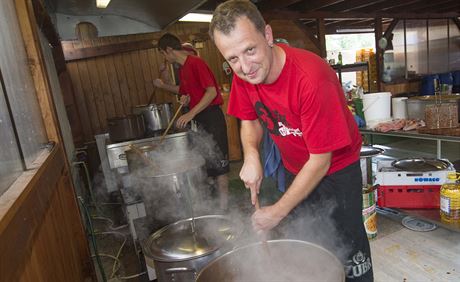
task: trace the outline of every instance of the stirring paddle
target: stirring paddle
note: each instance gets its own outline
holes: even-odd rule
[[[131,148],[129,149],[131,149],[137,154],[141,157],[145,164],[153,167],[158,168],[156,164],[151,159],[147,157],[143,154],[144,152],[139,149],[136,145],[132,144],[128,146]]]
[[[162,143],[166,136],[168,132],[175,120],[181,110],[183,106],[181,103],[177,110],[175,114],[169,123],[165,131],[161,137],[159,141],[158,145]]]
[[[268,244],[266,237],[266,235],[265,231],[262,231],[262,233],[259,233],[259,238],[262,244],[263,248],[268,255],[270,256],[270,252]],[[259,201],[257,196],[255,202],[255,207],[256,211],[260,209],[260,206]]]

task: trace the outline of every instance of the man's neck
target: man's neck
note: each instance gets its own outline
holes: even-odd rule
[[[276,45],[274,45],[272,51],[272,53],[273,59],[271,68],[267,78],[265,82],[266,84],[270,84],[276,81],[280,75],[284,66],[286,59],[286,55],[284,50],[280,47]]]
[[[175,56],[175,62],[181,64],[179,65],[184,65],[188,55],[185,51],[180,50],[176,50],[175,52],[174,50]]]

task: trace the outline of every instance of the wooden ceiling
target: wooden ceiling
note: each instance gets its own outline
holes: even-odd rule
[[[334,34],[348,29],[361,30],[374,28],[375,18],[381,19],[384,26],[389,24],[394,19],[428,19],[451,18],[458,22],[458,18],[460,15],[460,1],[456,0],[252,0],[263,14],[266,20],[277,19],[292,19],[310,28],[316,28],[318,18],[324,19],[326,30],[326,34]],[[197,9],[211,11],[220,3],[225,1],[217,0],[209,0]]]

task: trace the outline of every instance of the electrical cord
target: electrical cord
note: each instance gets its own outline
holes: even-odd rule
[[[115,231],[128,227],[128,224],[114,227],[114,223],[109,217],[91,215],[86,204],[81,196],[78,196],[79,202],[83,208],[87,224],[84,225],[90,234],[91,242],[95,254],[90,257],[96,258],[97,264],[102,276],[103,282],[107,282],[105,271],[100,257],[107,257],[113,259],[112,271],[110,279],[115,278],[122,280],[127,280],[136,278],[146,274],[147,272],[143,272],[127,276],[114,276],[119,271],[121,264],[119,257],[127,241],[127,238],[125,234]],[[99,253],[98,250],[95,235],[101,235],[104,234],[110,234],[121,235],[124,239],[116,255],[115,256],[107,254]],[[91,201],[90,206],[94,206],[99,213],[103,215],[103,213],[99,206],[100,205],[122,205],[122,203],[97,203],[96,199],[93,193],[93,188],[90,179],[88,168],[84,161],[73,161],[73,166],[82,165],[84,169]],[[92,219],[105,220],[109,222],[108,228],[112,231],[95,232],[92,223]],[[87,155],[85,151],[79,151],[75,153],[78,154],[83,153]]]
[[[106,231],[104,232],[98,232],[94,234],[97,235],[102,235],[111,234],[118,235],[123,237],[123,242],[120,247],[115,257],[114,263],[112,267],[112,272],[110,278],[112,278],[114,277],[116,272],[119,270],[120,266],[120,264],[119,257],[125,245],[127,240],[126,235],[120,232],[114,231]],[[108,256],[109,255],[104,254],[104,256]],[[118,269],[117,267],[118,265]]]
[[[106,282],[107,280],[106,278],[104,269],[98,253],[97,245],[95,240],[94,231],[91,220],[91,217],[86,205],[85,204],[83,198],[80,196],[78,196],[79,201],[84,210],[86,221],[88,224],[86,226],[90,234],[91,241],[94,251],[97,263],[102,276],[103,282]]]

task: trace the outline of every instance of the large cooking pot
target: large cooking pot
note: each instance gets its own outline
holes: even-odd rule
[[[196,282],[207,282],[224,281],[228,282],[245,281],[262,281],[266,282],[273,281],[305,282],[330,281],[332,282],[345,281],[345,276],[344,267],[334,255],[325,249],[315,244],[303,241],[291,240],[274,240],[263,243],[256,243],[235,249],[217,258],[202,269],[197,278]]]
[[[145,133],[145,128],[143,116],[134,114],[133,115],[129,115],[121,117],[116,117],[107,119],[108,131],[110,140],[115,143],[116,142],[122,142],[130,140],[139,139],[144,137]]]
[[[172,103],[165,103],[161,104],[138,105],[133,108],[133,113],[138,114],[142,114],[147,127],[151,132],[160,131],[166,129],[172,117]]]
[[[143,245],[144,254],[149,265],[153,262],[158,281],[160,282],[169,281],[194,281],[198,272],[210,261],[228,251],[232,248],[232,242],[240,235],[238,225],[227,217],[219,215],[207,215],[194,218],[190,218],[179,221],[169,225],[159,230],[149,237]]]
[[[144,203],[146,209],[147,217],[151,219],[152,231],[158,228],[184,218],[193,217],[193,211],[201,211],[200,206],[203,201],[208,199],[209,194],[206,179],[205,161],[202,157],[191,152],[182,153],[179,151],[171,151],[167,153],[162,152],[162,147],[148,146],[126,151],[126,155],[133,188],[138,192]]]

